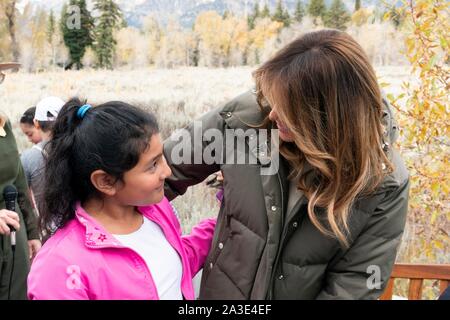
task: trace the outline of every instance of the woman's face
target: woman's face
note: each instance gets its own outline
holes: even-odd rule
[[[21,129],[28,138],[31,143],[36,144],[42,141],[42,138],[39,130],[34,126],[27,124],[21,123],[20,125]]]
[[[269,114],[269,119],[274,122],[275,122],[277,127],[279,131],[279,137],[282,141],[287,142],[293,142],[294,140],[293,136],[289,129],[286,126],[279,118],[275,107],[274,106]]]

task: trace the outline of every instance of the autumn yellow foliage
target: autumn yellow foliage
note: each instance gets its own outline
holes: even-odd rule
[[[404,2],[402,9],[406,18],[404,26],[406,34],[406,55],[411,65],[412,71],[417,77],[417,81],[403,83],[403,92],[397,96],[389,95],[392,104],[397,108],[401,130],[401,141],[399,145],[410,170],[411,178],[410,204],[407,235],[404,239],[403,250],[400,259],[407,262],[450,263],[450,203],[449,199],[450,181],[449,154],[450,146],[449,132],[450,126],[449,62],[450,24],[449,10],[450,2],[443,0],[409,0]]]

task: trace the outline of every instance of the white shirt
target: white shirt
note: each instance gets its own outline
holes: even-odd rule
[[[183,300],[181,289],[182,265],[180,256],[167,240],[161,228],[155,223],[143,216],[144,222],[138,230],[130,234],[122,235],[114,235],[122,244],[138,253],[146,263],[150,271],[155,284],[160,300]]]

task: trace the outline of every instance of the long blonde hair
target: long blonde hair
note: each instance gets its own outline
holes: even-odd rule
[[[302,191],[308,199],[308,215],[313,224],[324,234],[335,237],[345,246],[349,246],[349,227],[348,223],[352,206],[357,198],[373,193],[393,166],[383,149],[383,127],[381,123],[383,108],[382,98],[375,73],[365,53],[358,43],[345,33],[337,30],[322,30],[305,34],[282,49],[273,57],[254,72],[259,102],[261,106],[266,102],[270,105],[277,107],[278,116],[290,130],[294,139],[293,143],[281,143],[280,152],[290,163],[293,169],[291,176],[298,179],[298,189]],[[304,168],[307,163],[312,167],[316,179],[308,179]],[[327,214],[326,219],[322,219],[319,208]]]

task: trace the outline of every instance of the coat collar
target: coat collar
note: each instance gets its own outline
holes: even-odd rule
[[[99,223],[90,215],[83,209],[80,202],[77,202],[76,205],[75,216],[79,223],[81,223],[85,228],[85,245],[91,248],[121,247],[123,247],[123,245]],[[146,218],[150,219],[153,208],[151,206],[147,207],[139,207],[138,209]]]
[[[248,129],[261,126],[271,110],[262,110],[257,102],[255,90],[249,90],[232,100],[223,107],[220,113],[221,116],[230,128],[235,129]]]

